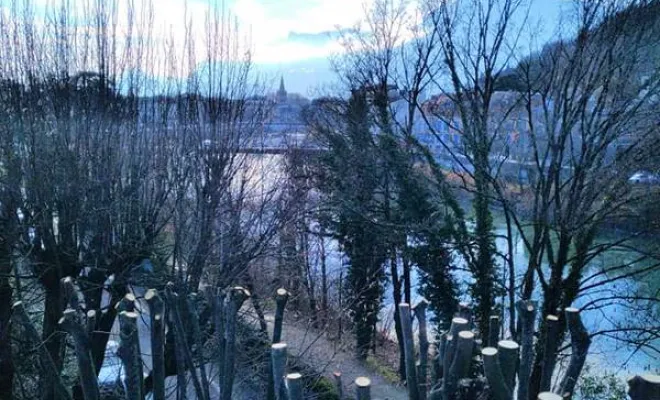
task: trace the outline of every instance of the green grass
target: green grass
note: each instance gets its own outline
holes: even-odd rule
[[[399,383],[399,377],[398,373],[394,369],[389,366],[382,364],[379,360],[372,356],[369,356],[366,360],[366,365],[377,374],[381,376],[388,382],[395,385]]]

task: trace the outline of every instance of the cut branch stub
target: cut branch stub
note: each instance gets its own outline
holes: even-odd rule
[[[284,315],[285,308],[289,298],[289,292],[283,288],[277,289],[275,298],[276,304],[276,309],[274,321],[273,339],[273,343],[279,343],[281,340],[283,319]]]
[[[458,335],[458,340],[456,346],[456,351],[454,359],[452,363],[451,369],[455,369],[458,380],[465,378],[468,374],[472,358],[472,354],[475,341],[475,334],[470,331],[461,331]]]
[[[515,386],[516,372],[518,366],[519,352],[519,346],[516,342],[508,340],[498,341],[498,361],[501,367],[505,382],[512,391]]]
[[[543,392],[539,394],[537,398],[539,400],[563,400],[562,396],[549,392]]]
[[[422,298],[416,306],[412,309],[418,321],[419,333],[418,332],[419,340],[419,365],[417,377],[419,389],[419,395],[421,400],[425,400],[427,396],[428,357],[429,349],[429,345],[426,320],[426,311],[429,303],[426,299]]]
[[[431,385],[433,386],[439,382],[443,375],[443,359],[445,351],[446,345],[446,333],[441,333],[439,340],[435,342],[435,353],[432,359],[433,367],[432,371],[433,373]]]
[[[628,394],[632,400],[660,400],[660,375],[645,374],[636,376],[628,380],[629,389]]]
[[[583,368],[591,342],[591,339],[582,322],[579,310],[575,308],[565,308],[565,314],[568,328],[571,338],[571,357],[564,377],[561,383],[561,393],[564,398],[572,398],[575,386]]]
[[[485,374],[492,393],[495,400],[511,400],[512,392],[513,388],[507,384],[506,380],[503,373],[503,369],[498,359],[498,349],[491,347],[486,347],[481,352],[483,357]]]
[[[273,334],[272,343],[279,343],[282,339],[283,319],[286,305],[289,298],[289,294],[287,290],[283,288],[278,288],[275,295],[276,308],[274,320]],[[269,373],[268,377],[267,400],[273,400],[275,397],[275,391],[272,373]]]
[[[412,328],[412,322],[410,305],[406,303],[400,303],[398,306],[402,333],[403,338],[407,388],[410,400],[419,400],[419,391],[415,359],[414,340]]]
[[[449,334],[454,337],[456,337],[457,336],[459,332],[463,331],[468,330],[468,320],[464,318],[460,317],[454,317],[451,324]]]
[[[371,386],[371,382],[369,378],[365,377],[359,377],[355,379],[356,388],[357,400],[371,400],[371,392],[370,388]]]
[[[237,317],[238,312],[247,298],[250,298],[250,292],[246,289],[237,285],[231,289],[227,297],[229,297],[225,311],[225,349],[224,354],[225,358],[224,365],[224,378],[222,390],[224,400],[230,400],[233,390],[234,371],[235,359],[235,348]]]
[[[190,324],[192,326],[193,340],[196,347],[197,357],[200,361],[199,366],[202,388],[204,392],[204,400],[210,400],[211,396],[209,390],[210,386],[206,370],[204,359],[204,342],[199,321],[199,315],[197,311],[197,293],[194,292],[189,294],[188,298],[185,304]]]
[[[449,332],[447,336],[447,341],[443,358],[443,374],[447,374],[449,370],[454,359],[455,350],[457,341],[458,332],[467,330],[468,326],[468,322],[466,319],[459,317],[454,317],[452,321]]]
[[[98,400],[100,395],[99,391],[97,378],[91,352],[91,344],[85,327],[81,325],[77,317],[75,309],[66,309],[58,323],[61,329],[70,334],[73,338],[79,372],[80,383],[85,400]]]
[[[303,388],[302,375],[299,373],[291,373],[286,375],[286,384],[288,396],[287,400],[303,400]]]
[[[153,380],[153,400],[165,400],[165,368],[164,363],[165,331],[164,302],[155,289],[150,289],[146,292],[144,297],[148,304],[150,312],[151,330],[150,329],[151,339],[152,362],[153,368],[152,372]]]
[[[462,330],[466,329],[470,329],[473,327],[471,326],[472,320],[472,312],[470,304],[466,302],[461,302],[458,306],[458,311],[457,316],[466,320],[467,324],[467,326],[463,329]]]
[[[531,372],[533,357],[534,326],[536,317],[537,305],[536,301],[526,300],[519,300],[516,305],[521,323],[521,352],[520,365],[518,373],[518,379],[519,383],[518,390],[518,400],[529,400],[529,383]]]
[[[123,311],[119,314],[120,330],[120,344],[118,353],[125,367],[125,382],[127,394],[127,400],[143,400],[143,388],[142,381],[143,377],[142,362],[140,354],[138,331],[137,326],[138,314],[134,312]]]
[[[333,371],[333,376],[335,384],[338,394],[338,399],[340,400],[344,400],[343,391],[343,387],[341,375],[341,372],[337,371],[336,371],[334,373]]]
[[[97,318],[96,317],[96,310],[88,310],[86,314],[86,324],[87,334],[91,336],[96,329]]]
[[[178,390],[182,390],[180,386],[186,380],[185,376],[187,367],[197,399],[204,399],[204,389],[197,374],[197,370],[192,355],[191,348],[187,340],[187,331],[182,318],[182,311],[180,307],[182,300],[174,290],[175,286],[174,282],[168,282],[165,287],[165,296],[169,312],[170,325],[173,329],[174,333],[177,368],[177,382]],[[224,381],[220,381],[221,398],[224,399],[226,387]]]
[[[542,372],[540,384],[540,391],[545,392],[550,391],[552,376],[555,368],[555,364],[557,355],[555,351],[556,345],[559,338],[559,317],[555,315],[547,315],[545,320],[543,336],[545,345],[543,351]]]
[[[486,345],[489,347],[495,347],[499,341],[500,319],[499,315],[491,315],[490,318],[489,326],[488,339]]]
[[[286,394],[284,390],[284,380],[286,373],[287,351],[287,347],[286,343],[276,343],[271,346],[272,372],[273,373],[274,389],[276,399],[281,400],[286,400]]]
[[[115,309],[119,315],[122,311],[126,311],[131,312],[135,311],[135,300],[136,300],[135,296],[131,293],[127,293],[115,306]]]
[[[65,309],[69,308],[74,310],[78,310],[79,306],[79,300],[77,291],[73,279],[70,275],[61,279],[62,298],[63,298],[65,303],[64,306]]]
[[[451,360],[451,355],[450,351],[455,347],[455,342],[454,337],[450,334],[446,334],[444,339],[445,345],[443,356],[442,365],[442,369],[443,373],[441,378],[446,378],[450,368],[452,359]]]
[[[455,399],[457,395],[458,383],[461,379],[465,378],[468,374],[472,358],[472,354],[474,345],[474,333],[470,331],[460,331],[454,343],[454,339],[450,340],[455,348],[455,353],[450,366],[445,372],[442,389],[443,396],[448,399]],[[448,344],[450,339],[448,336]]]

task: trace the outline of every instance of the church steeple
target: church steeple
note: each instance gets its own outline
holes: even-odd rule
[[[285,88],[283,76],[281,76],[280,84],[279,89],[277,93],[277,99],[283,101],[287,99],[287,92]]]

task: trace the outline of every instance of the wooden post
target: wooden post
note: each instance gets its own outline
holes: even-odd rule
[[[628,394],[632,400],[660,400],[660,375],[645,374],[636,376],[628,380],[629,389]]]
[[[370,379],[366,377],[359,377],[355,379],[356,388],[357,400],[371,400],[371,393],[370,389],[371,383]]]
[[[486,347],[481,351],[484,363],[484,369],[487,380],[492,393],[495,400],[511,400],[512,394],[512,388],[507,383],[503,373],[502,368],[498,360],[498,350],[493,347]]]
[[[420,301],[413,309],[415,316],[418,321],[419,335],[419,345],[420,349],[418,377],[417,375],[419,390],[419,396],[421,400],[426,400],[428,388],[428,376],[428,358],[429,346],[426,319],[426,310],[429,304],[426,299],[421,299]]]
[[[303,400],[303,388],[302,375],[299,373],[291,373],[286,375],[286,384],[288,396],[288,400]]]
[[[119,314],[120,330],[120,343],[118,353],[124,365],[125,371],[125,380],[127,400],[143,400],[143,372],[141,356],[139,345],[139,340],[137,324],[138,314],[134,312],[123,311]]]
[[[85,327],[83,327],[77,319],[75,310],[70,308],[64,311],[63,315],[59,321],[59,325],[62,330],[70,334],[73,338],[79,372],[80,382],[83,394],[85,400],[99,400],[99,393],[98,382],[92,358],[90,341]]]
[[[533,348],[533,343],[534,327],[536,315],[537,305],[536,301],[525,300],[521,300],[517,302],[518,313],[521,320],[521,344],[522,344],[520,364],[518,375],[518,400],[529,400],[529,383],[534,353]]]
[[[155,289],[150,289],[146,292],[144,297],[149,306],[150,312],[151,329],[150,333],[151,337],[152,368],[153,386],[153,400],[165,400],[165,368],[164,364],[165,346],[165,309],[163,300]]]
[[[287,347],[286,343],[276,343],[271,346],[272,374],[273,374],[274,390],[275,396],[277,400],[286,400],[286,395],[284,389],[284,378],[286,374],[287,351]]]
[[[575,308],[566,308],[565,313],[567,324],[571,337],[571,357],[564,377],[561,384],[561,393],[564,398],[571,399],[578,379],[584,365],[591,342],[591,339],[582,322],[580,315],[579,310]]]
[[[414,341],[412,329],[412,320],[410,311],[410,305],[406,303],[402,303],[398,305],[404,344],[404,353],[405,359],[407,388],[409,397],[410,400],[419,400],[419,390],[415,362]]]

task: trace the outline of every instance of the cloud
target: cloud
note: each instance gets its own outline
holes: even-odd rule
[[[340,34],[336,31],[328,31],[324,32],[315,33],[293,32],[289,32],[287,40],[291,42],[306,43],[314,45],[321,45],[325,44],[330,41],[337,40]]]
[[[289,62],[318,57],[326,57],[342,48],[332,34],[340,29],[351,27],[361,21],[367,3],[359,0],[340,0],[328,1],[312,0],[306,1],[286,0],[274,2],[265,0],[236,0],[230,9],[237,17],[240,25],[249,32],[254,50],[255,61],[267,63]]]

